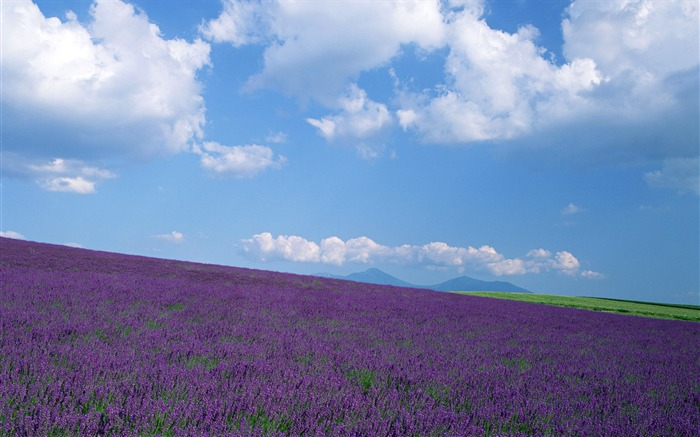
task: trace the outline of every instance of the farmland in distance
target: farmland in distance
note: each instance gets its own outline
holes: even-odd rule
[[[686,320],[700,322],[700,306],[667,304],[589,297],[565,296],[544,294],[499,292],[456,292],[460,294],[512,300],[557,306],[640,316],[667,319]]]
[[[700,423],[700,323],[645,318],[473,296],[108,253],[0,238],[0,435],[235,435],[304,436],[398,435],[418,436],[559,435],[652,435],[696,436]]]

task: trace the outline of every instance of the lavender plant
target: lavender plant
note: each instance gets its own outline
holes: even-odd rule
[[[436,292],[114,254],[4,239],[0,239],[0,435],[161,435],[332,436],[377,435],[439,436],[494,435],[603,435],[697,436],[700,425],[700,324],[617,315]]]

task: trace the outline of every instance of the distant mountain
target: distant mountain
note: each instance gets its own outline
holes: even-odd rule
[[[337,275],[329,273],[319,273],[314,275],[320,277],[337,279],[383,285],[388,285],[415,288],[426,288],[426,287],[414,285],[388,274],[377,268],[371,268],[361,272],[356,272],[345,276],[343,275]]]
[[[529,293],[529,291],[508,282],[500,281],[482,281],[466,276],[461,276],[430,287],[432,289],[439,291],[492,291]]]
[[[344,279],[360,282],[365,282],[374,284],[389,285],[405,287],[411,287],[415,288],[416,286],[388,274],[377,268],[371,268],[361,272],[353,273],[344,277]]]
[[[529,291],[508,282],[500,281],[482,281],[467,276],[463,276],[452,279],[436,285],[417,285],[409,283],[386,273],[379,269],[375,268],[371,268],[361,272],[357,272],[346,276],[327,274],[329,273],[318,274],[317,276],[327,277],[375,284],[428,289],[439,291],[487,291],[518,292],[529,293]]]

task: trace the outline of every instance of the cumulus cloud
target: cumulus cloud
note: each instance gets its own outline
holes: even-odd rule
[[[338,104],[341,110],[338,114],[324,117],[320,119],[307,118],[307,122],[318,129],[320,134],[327,140],[331,141],[337,138],[354,138],[359,139],[366,138],[375,134],[392,122],[392,117],[386,105],[373,101],[367,97],[367,93],[353,83],[349,88],[347,94],[340,98]]]
[[[583,95],[605,80],[590,58],[578,58],[562,66],[557,66],[548,59],[545,50],[536,45],[537,29],[531,26],[521,27],[515,34],[491,28],[482,16],[483,8],[466,8],[451,15],[447,26],[450,51],[445,64],[446,84],[436,88],[437,96],[433,97],[422,95],[404,96],[405,104],[397,114],[404,129],[415,128],[429,141],[443,143],[464,143],[488,140],[515,138],[529,132],[547,112],[561,116],[560,108],[579,107]]]
[[[26,240],[26,237],[20,233],[13,231],[9,230],[11,231],[0,231],[0,237],[2,237],[21,240]]]
[[[271,18],[267,13],[260,2],[247,0],[231,0],[223,2],[223,10],[218,18],[203,23],[200,27],[200,32],[208,39],[215,42],[226,42],[230,43],[236,47],[243,45],[262,42],[265,38],[265,34],[269,31],[268,27],[268,23]]]
[[[569,275],[573,275],[577,273],[580,267],[580,263],[572,253],[566,251],[562,251],[557,253],[552,261],[552,267],[564,273]]]
[[[151,156],[188,150],[191,142],[200,138],[205,120],[205,107],[196,73],[209,63],[210,45],[200,40],[166,39],[143,12],[120,0],[95,0],[90,9],[90,21],[85,24],[78,22],[74,13],[69,12],[64,20],[47,16],[30,0],[2,2],[3,82],[2,106],[4,119],[3,150],[47,160],[57,155],[67,158],[88,160],[120,157]],[[49,180],[43,185],[47,189],[80,192],[94,192],[94,181],[82,174]]]
[[[260,145],[230,146],[225,146],[215,142],[206,142],[199,146],[193,147],[193,151],[200,156],[200,162],[203,168],[216,175],[223,176],[227,175],[238,178],[252,177],[268,168],[280,168],[286,161],[285,157],[281,156],[275,156],[274,152],[268,147]]]
[[[263,70],[250,79],[249,88],[262,87],[276,89],[291,95],[314,98],[324,101],[330,96],[336,96],[362,72],[385,64],[398,54],[403,44],[415,44],[426,49],[438,46],[443,43],[444,29],[439,0],[416,1],[364,2],[360,5],[354,2],[248,1],[226,0],[220,17],[203,24],[201,29],[204,36],[214,41],[227,41],[235,45],[262,43],[266,45]]]
[[[337,104],[339,111],[333,115],[326,116],[319,119],[309,118],[305,119],[309,124],[317,128],[320,135],[328,141],[339,141],[353,144],[359,155],[365,159],[377,159],[385,147],[373,138],[392,124],[393,117],[386,105],[369,99],[366,92],[353,83],[348,89],[346,94],[339,98]]]
[[[547,48],[539,46],[539,29],[526,24],[511,33],[491,27],[483,1],[437,1],[355,2],[240,1],[225,0],[220,16],[202,25],[201,34],[211,40],[235,45],[258,44],[264,47],[262,70],[248,79],[248,89],[269,88],[304,100],[312,99],[333,111],[329,115],[306,119],[326,140],[369,138],[396,122],[403,130],[413,132],[429,144],[465,144],[492,141],[510,148],[556,150],[559,157],[584,153],[596,160],[638,161],[698,156],[700,105],[698,101],[698,4],[687,1],[612,0],[605,2],[574,1],[563,13],[563,62],[557,63]],[[436,50],[447,49],[443,78],[423,88],[414,88],[410,79],[403,83],[391,68],[395,94],[389,102],[371,100],[357,84],[361,73],[391,66],[394,60],[409,53],[441,53]],[[382,150],[374,141],[355,141],[360,156],[374,158]]]
[[[247,44],[260,44],[265,45],[262,70],[250,78],[246,87],[250,89],[264,88],[277,90],[304,100],[312,99],[333,110],[332,114],[319,118],[307,118],[307,122],[318,129],[319,134],[327,140],[351,142],[361,157],[370,160],[378,158],[383,152],[384,144],[371,138],[392,124],[393,116],[386,104],[369,99],[366,92],[357,86],[356,82],[362,72],[383,66],[401,53],[401,48],[409,44],[427,51],[444,44],[445,31],[440,0],[380,2],[321,2],[225,0],[219,17],[204,23],[200,28],[201,34],[213,42],[228,42],[235,46]]]
[[[683,193],[688,192],[696,195],[700,195],[700,159],[696,157],[694,158],[675,158],[667,159],[662,162],[662,168],[645,174],[645,179],[648,185],[655,188],[668,188],[677,190]]]
[[[700,59],[699,44],[697,34],[700,19],[697,2],[687,1],[616,0],[603,2],[574,1],[567,10],[567,17],[563,20],[562,29],[564,36],[564,54],[568,59],[585,58],[593,59],[598,67],[607,75],[614,75],[632,70],[639,70],[662,76],[677,71],[685,70],[697,65]]]
[[[157,239],[171,243],[176,243],[178,244],[184,242],[185,238],[184,234],[180,232],[177,231],[173,231],[167,234],[160,234],[155,236]]]
[[[277,237],[273,237],[271,233],[264,232],[264,233],[254,235],[252,238],[243,240],[243,251],[247,254],[262,261],[267,261],[273,259],[281,259],[299,262],[320,262],[320,248],[318,244],[308,241],[301,237],[281,235]]]
[[[433,242],[422,245],[405,245],[393,247],[383,245],[363,236],[345,241],[335,236],[323,239],[319,244],[299,236],[280,235],[275,237],[270,233],[264,232],[242,241],[242,251],[251,258],[262,261],[280,260],[341,265],[348,263],[370,264],[383,262],[430,267],[452,267],[461,270],[468,268],[479,271],[485,271],[496,276],[506,276],[553,271],[572,276],[578,275],[588,278],[602,278],[600,274],[590,271],[580,272],[580,263],[574,255],[567,251],[561,251],[554,254],[544,249],[534,249],[522,258],[507,258],[492,247],[486,245],[479,247],[454,247],[442,242]]]
[[[474,6],[451,12],[446,23],[449,52],[445,67],[445,83],[435,86],[431,93],[404,93],[397,115],[402,128],[415,130],[428,142],[452,144],[494,140],[523,147],[556,149],[568,154],[605,149],[604,159],[661,159],[698,154],[698,37],[698,4],[686,1],[619,1],[601,2],[576,1],[566,10],[563,28],[565,64],[556,65],[544,49],[536,45],[537,29],[526,25],[513,34],[491,28],[483,15],[483,8]],[[516,144],[505,141],[516,138],[520,140]]]

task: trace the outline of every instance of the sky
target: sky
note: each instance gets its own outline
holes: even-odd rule
[[[634,0],[390,1],[241,1],[3,0],[1,4],[1,146],[0,231],[2,236],[116,252],[305,274],[347,274],[375,267],[414,284],[435,284],[461,275],[510,282],[536,292],[679,303],[700,304],[700,143],[699,2]]]

